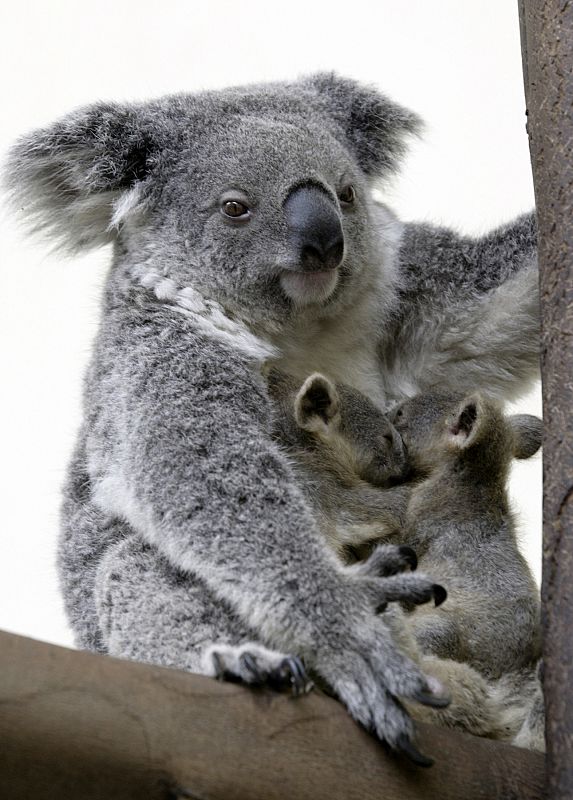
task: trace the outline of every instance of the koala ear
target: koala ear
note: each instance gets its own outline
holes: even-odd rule
[[[450,442],[460,449],[465,449],[471,446],[475,442],[480,426],[481,428],[482,410],[479,396],[476,395],[465,398],[449,421],[447,427]]]
[[[543,423],[541,419],[532,415],[522,414],[524,415],[514,415],[509,418],[509,423],[514,433],[514,457],[520,459],[525,459],[534,455],[539,449],[542,443]]]
[[[312,432],[318,432],[327,433],[330,428],[337,423],[339,416],[340,403],[337,391],[333,383],[327,378],[319,373],[315,373],[308,377],[300,389],[295,400],[295,418],[297,423],[302,429]]]
[[[359,84],[351,79],[342,78],[333,73],[320,73],[306,78],[304,83],[316,93],[322,101],[326,112],[334,119],[343,130],[346,139],[354,153],[361,168],[367,175],[385,177],[397,171],[407,146],[405,141],[409,136],[419,134],[423,126],[421,117],[390,100],[375,88]]]
[[[74,112],[48,127],[34,131],[18,140],[10,152],[4,170],[4,180],[10,204],[25,214],[32,232],[44,232],[54,238],[60,247],[73,251],[105,244],[113,238],[113,230],[122,219],[142,204],[149,184],[145,185],[157,148],[143,121],[143,111],[134,106],[110,104],[97,104]]]

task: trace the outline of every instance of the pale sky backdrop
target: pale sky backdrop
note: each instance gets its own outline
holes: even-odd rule
[[[534,206],[525,121],[516,0],[432,0],[354,0],[350,3],[290,0],[279,4],[267,0],[196,2],[190,0],[134,1],[22,0],[18,4],[4,3],[0,11],[0,69],[4,82],[0,147],[3,151],[18,134],[46,123],[76,106],[99,100],[128,100],[254,81],[289,78],[311,71],[330,69],[374,84],[399,101],[420,113],[427,121],[426,139],[413,148],[402,175],[386,193],[386,199],[403,218],[433,220],[473,234],[483,232]],[[72,644],[61,607],[54,566],[61,482],[80,419],[81,382],[97,321],[99,297],[110,254],[106,249],[71,261],[50,255],[44,246],[21,237],[13,218],[0,217],[0,370],[3,382],[0,405],[3,427],[0,467],[2,522],[0,533],[0,628],[63,644]],[[511,489],[519,515],[522,544],[538,578],[540,574],[541,460],[539,456],[514,468]],[[519,403],[522,410],[541,413],[538,390]]]

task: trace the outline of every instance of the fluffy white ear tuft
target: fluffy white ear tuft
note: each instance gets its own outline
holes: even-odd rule
[[[340,399],[334,384],[326,377],[319,373],[315,373],[307,378],[297,394],[295,401],[295,418],[298,425],[305,430],[317,433],[327,433],[339,422]]]
[[[143,205],[152,188],[151,174],[160,148],[155,139],[157,127],[143,106],[99,103],[73,112],[48,127],[34,131],[20,139],[12,148],[3,167],[3,182],[8,202],[19,214],[31,232],[47,235],[62,249],[72,252],[103,245],[112,240],[119,223]]]

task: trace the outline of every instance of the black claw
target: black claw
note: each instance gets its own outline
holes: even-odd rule
[[[280,666],[287,671],[294,697],[304,693],[312,689],[312,684],[307,675],[303,664],[300,658],[295,656],[286,658]]]
[[[380,614],[384,612],[387,608],[388,604],[387,602],[381,602],[375,609],[375,614]]]
[[[446,589],[442,586],[438,584],[434,584],[432,588],[434,597],[435,606],[437,607],[441,605],[447,598],[447,593]]]
[[[262,675],[256,660],[252,654],[248,652],[243,652],[239,658],[241,666],[245,671],[249,673],[252,678],[251,684],[260,684],[264,683],[264,676]]]
[[[399,552],[401,556],[406,562],[412,572],[416,570],[418,563],[417,556],[415,552],[412,548],[408,546],[403,545],[399,547]]]
[[[299,687],[303,688],[307,681],[307,678],[305,670],[301,660],[297,657],[293,657],[290,661],[291,661],[291,670],[293,674],[293,683]]]
[[[434,764],[434,760],[422,754],[405,734],[400,734],[396,743],[396,749],[408,757],[412,762],[418,766],[426,768],[430,767]]]
[[[448,696],[437,696],[433,694],[421,691],[418,691],[412,695],[413,699],[424,705],[438,709],[447,707],[451,702],[451,698]]]

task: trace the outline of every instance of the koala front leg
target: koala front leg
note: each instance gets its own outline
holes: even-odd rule
[[[119,442],[106,438],[117,446],[111,460],[107,451],[101,480],[94,476],[96,501],[110,513],[128,519],[134,529],[179,571],[197,576],[255,635],[247,637],[281,653],[296,655],[332,688],[356,720],[394,747],[424,761],[412,745],[413,725],[398,698],[429,702],[444,690],[401,653],[376,609],[410,590],[386,583],[394,578],[351,576],[342,572],[328,554],[287,460],[270,437],[270,409],[266,390],[252,360],[233,348],[198,334],[187,319],[168,309],[155,309],[146,316],[143,330],[131,318],[131,310],[125,308],[126,324],[105,330],[114,343],[99,348],[103,358],[119,346],[126,348],[106,362],[107,386],[113,386],[113,430],[122,432]],[[433,597],[433,583],[428,580],[426,586],[417,587],[420,603]],[[187,644],[182,638],[179,646],[185,655]]]
[[[267,648],[253,640],[255,633],[242,623],[227,604],[217,599],[199,579],[181,573],[132,530],[122,541],[111,545],[98,566],[95,584],[95,604],[102,638],[108,654],[178,668],[222,679],[280,690],[289,688],[295,696],[313,688],[300,659]]]
[[[233,612],[227,604],[214,596],[200,579],[178,570],[152,546],[131,529],[120,541],[109,546],[96,571],[94,599],[101,636],[106,652],[114,656],[202,673],[205,651],[216,641],[226,646],[237,646],[253,638],[254,634]]]

